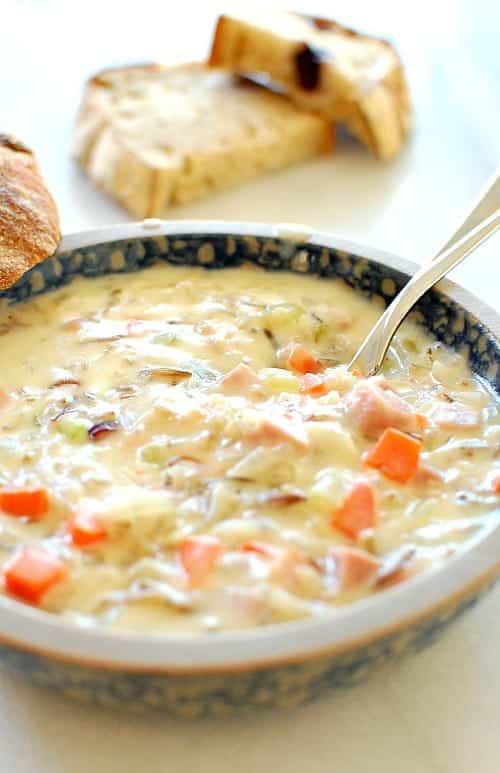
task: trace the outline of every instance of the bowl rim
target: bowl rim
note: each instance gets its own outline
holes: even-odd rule
[[[402,585],[315,618],[235,631],[197,634],[108,632],[98,628],[82,626],[0,595],[0,644],[56,661],[119,672],[192,675],[246,671],[279,666],[349,653],[423,622],[441,613],[452,612],[461,601],[473,595],[500,575],[500,522],[466,550],[450,558],[441,567],[429,570]],[[250,222],[187,220],[166,221],[148,219],[143,221],[87,230],[64,236],[57,254],[119,240],[160,236],[213,235],[252,236],[281,239],[327,247],[351,253],[408,274],[417,269],[415,264],[390,253],[298,224],[267,224]],[[466,290],[450,280],[442,280],[436,288],[477,316],[496,338],[500,338],[500,315]]]

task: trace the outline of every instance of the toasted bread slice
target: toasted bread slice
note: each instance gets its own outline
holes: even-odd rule
[[[392,158],[399,152],[410,129],[411,117],[408,92],[400,59],[392,46],[386,41],[360,34],[332,21],[292,13],[276,12],[263,15],[256,13],[235,16],[223,15],[218,20],[209,61],[212,66],[223,67],[248,75],[267,77],[271,82],[285,90],[297,106],[308,109],[333,121],[342,123],[378,157],[384,159]]]
[[[46,187],[37,164],[31,151],[19,141],[8,135],[0,134],[0,289],[7,289],[29,269],[54,253],[61,239],[58,213],[54,200]]]
[[[323,118],[302,112],[285,98],[226,72],[212,69],[202,64],[190,64],[169,68],[155,64],[108,70],[99,74],[88,82],[76,126],[74,151],[76,158],[94,182],[112,196],[133,215],[141,217],[163,216],[171,205],[189,202],[219,190],[224,190],[245,180],[331,150],[332,134],[330,125]]]

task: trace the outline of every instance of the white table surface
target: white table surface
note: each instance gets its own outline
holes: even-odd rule
[[[430,650],[385,670],[354,690],[327,695],[319,702],[291,713],[256,714],[228,721],[187,724],[167,722],[160,717],[136,718],[75,705],[0,674],[0,770],[18,773],[69,773],[229,771],[318,772],[328,770],[344,773],[499,773],[500,764],[500,595],[499,588]],[[414,98],[416,126],[413,141],[395,163],[379,165],[354,144],[338,148],[337,154],[250,184],[238,190],[172,211],[172,217],[301,222],[422,261],[444,240],[500,158],[498,24],[500,17],[496,0],[440,0],[418,3],[359,0],[336,0],[334,7],[343,20],[394,38],[405,57]],[[127,2],[42,0],[4,0],[1,4],[0,87],[0,130],[14,132],[35,149],[60,208],[64,233],[125,220],[123,213],[94,189],[69,160],[71,127],[84,78],[100,68],[129,61],[181,61],[204,57],[219,3],[188,0]],[[500,280],[498,237],[455,273],[455,277],[497,309]],[[328,12],[329,2],[309,2],[309,11]]]

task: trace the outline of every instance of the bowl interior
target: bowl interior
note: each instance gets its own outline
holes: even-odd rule
[[[66,655],[92,662],[121,663],[130,668],[156,668],[217,667],[297,657],[327,647],[355,647],[360,641],[409,624],[454,599],[467,598],[467,589],[481,587],[499,572],[500,532],[499,525],[469,550],[454,557],[439,571],[432,570],[397,588],[333,613],[331,618],[270,626],[266,628],[222,634],[215,639],[208,634],[195,637],[169,636],[167,649],[164,635],[124,635],[77,629],[55,617],[0,596],[0,637],[10,638],[16,646],[40,649],[55,656]],[[67,237],[57,255],[32,269],[11,288],[0,295],[8,303],[20,302],[71,282],[75,276],[93,277],[104,274],[133,272],[161,261],[177,265],[200,265],[209,270],[237,266],[250,261],[269,270],[314,274],[327,278],[341,278],[362,295],[389,303],[408,280],[414,266],[392,256],[324,234],[287,236],[276,227],[253,224],[211,223],[145,223],[110,228]],[[443,282],[420,301],[416,310],[417,320],[439,340],[465,353],[473,370],[488,382],[494,390],[500,391],[500,328],[497,315],[451,282]]]

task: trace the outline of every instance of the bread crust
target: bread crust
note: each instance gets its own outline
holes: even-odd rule
[[[284,89],[297,106],[314,112],[336,123],[342,123],[380,159],[389,159],[398,154],[402,148],[411,128],[411,110],[408,90],[401,61],[393,46],[385,40],[365,35],[328,19],[296,14],[278,13],[266,16],[262,21],[258,15],[251,13],[246,16],[222,15],[218,21],[209,58],[209,64],[248,74],[264,74],[275,84]]]
[[[0,289],[4,290],[10,287],[29,269],[54,254],[61,239],[58,211],[55,202],[46,186],[32,152],[20,141],[9,135],[0,134]]]

